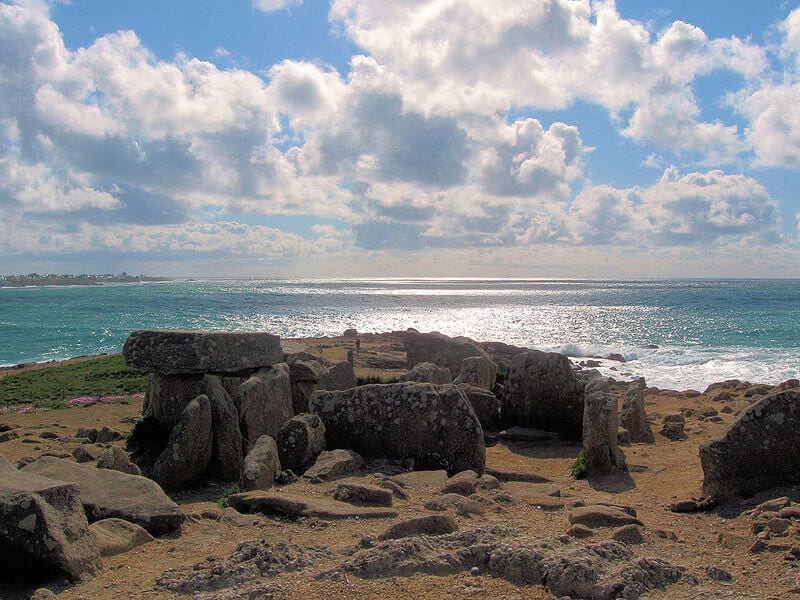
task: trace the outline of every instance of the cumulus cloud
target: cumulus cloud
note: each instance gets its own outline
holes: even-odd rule
[[[253,7],[261,11],[269,13],[278,11],[302,4],[303,0],[252,0]]]

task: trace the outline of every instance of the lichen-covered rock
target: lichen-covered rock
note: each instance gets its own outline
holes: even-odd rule
[[[468,399],[484,431],[495,431],[499,430],[501,421],[501,403],[495,394],[487,389],[462,384],[456,386],[463,391]]]
[[[793,483],[800,481],[800,390],[787,390],[767,397],[754,404],[739,416],[721,436],[700,446],[700,458],[704,473],[703,494],[718,499],[725,499],[739,495],[750,495],[771,487]]]
[[[399,459],[413,458],[417,469],[444,469],[453,474],[468,469],[483,473],[485,462],[485,450],[482,427],[468,399],[463,391],[454,386],[438,386],[408,382],[382,385],[368,385],[344,391],[332,392],[319,391],[313,396],[310,408],[324,421],[329,448],[350,448],[367,457]]]
[[[140,525],[154,535],[160,535],[177,529],[185,518],[178,507],[163,491],[156,482],[147,478],[107,469],[99,469],[89,465],[83,465],[67,460],[51,457],[42,457],[22,468],[23,472],[66,482],[73,482],[77,484],[80,494],[80,501],[89,520],[93,521],[109,518],[119,518]]]
[[[630,442],[635,443],[655,443],[655,438],[653,432],[648,422],[644,402],[644,395],[645,383],[643,379],[631,383],[627,390],[620,414],[620,423],[623,428],[627,430],[629,434]]]
[[[326,449],[326,431],[325,426],[321,418],[316,414],[303,413],[295,416],[283,425],[276,436],[276,441],[282,468],[290,470],[296,474],[303,474],[315,461],[319,454]]]
[[[583,432],[582,442],[587,474],[600,473],[606,473],[621,469],[625,464],[625,456],[619,448],[617,442],[618,426],[617,397],[610,392],[607,380],[600,378],[591,381],[586,387],[586,393],[584,401]]]
[[[505,390],[502,400],[502,420],[507,425],[517,425],[557,432],[568,439],[581,439],[584,405],[584,382],[575,376],[568,358],[562,354],[533,351],[528,351],[514,357],[509,366],[509,371],[504,384]]]
[[[431,383],[437,385],[449,384],[454,380],[449,368],[441,367],[429,362],[423,362],[416,365],[412,368],[404,375],[400,377],[401,381],[424,383]]]
[[[99,553],[90,533],[88,523],[80,501],[80,492],[76,484],[55,480],[16,469],[0,455],[0,557],[0,579],[7,581],[37,582],[65,574],[74,579],[89,578],[100,570]]]
[[[185,407],[180,419],[171,432],[166,446],[157,459],[152,470],[152,478],[162,486],[169,489],[175,489],[204,475],[210,463],[213,448],[212,433],[212,413],[208,396],[202,395],[194,399]]]
[[[463,359],[460,372],[453,382],[455,384],[465,384],[486,390],[490,390],[495,383],[498,367],[496,363],[486,356],[476,356]]]
[[[266,435],[274,438],[282,426],[293,416],[292,395],[288,365],[281,363],[269,369],[261,370],[243,382],[238,388],[237,392],[241,430],[247,451],[260,436]]]
[[[281,361],[283,355],[279,336],[258,332],[214,332],[147,330],[139,330],[132,333],[126,341],[123,350],[126,361],[132,367],[169,375],[194,373],[228,375],[245,375]]]
[[[407,356],[407,365],[409,369],[418,364],[427,362],[448,368],[454,377],[458,377],[461,373],[462,363],[465,358],[474,357],[482,357],[491,360],[488,354],[474,341],[468,338],[462,337],[451,338],[438,332],[428,333],[408,332],[405,336],[405,345]]]
[[[240,490],[247,491],[258,489],[267,490],[273,486],[275,475],[282,470],[277,445],[274,439],[267,435],[259,437],[245,458],[242,467],[240,481]]]

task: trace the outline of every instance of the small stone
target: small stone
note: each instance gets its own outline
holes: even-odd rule
[[[615,530],[612,535],[612,539],[627,544],[638,544],[644,542],[644,537],[641,528],[636,525],[626,525]]]

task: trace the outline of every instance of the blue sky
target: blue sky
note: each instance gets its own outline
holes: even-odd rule
[[[800,11],[796,2],[732,3],[616,0],[411,0],[265,0],[138,2],[20,0],[0,3],[0,272],[126,270],[168,275],[271,276],[800,276]]]

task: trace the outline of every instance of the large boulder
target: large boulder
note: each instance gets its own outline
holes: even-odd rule
[[[172,429],[166,447],[157,458],[152,470],[152,478],[165,488],[178,488],[203,476],[206,472],[211,460],[213,447],[212,435],[212,412],[210,402],[207,396],[201,395],[190,402],[185,408],[177,425]]]
[[[0,558],[0,580],[34,582],[65,575],[75,579],[88,578],[100,570],[99,553],[90,532],[86,516],[81,504],[79,487],[75,484],[53,479],[18,470],[0,455]]]
[[[420,363],[429,362],[439,366],[449,368],[455,378],[461,373],[462,363],[465,358],[474,357],[482,357],[491,360],[488,354],[474,341],[468,338],[462,337],[451,338],[438,332],[428,333],[421,333],[410,331],[405,336],[405,344],[408,369]]]
[[[126,341],[123,350],[126,361],[132,367],[164,374],[198,374],[245,375],[281,361],[283,355],[279,336],[258,332],[212,332],[139,330],[132,333]]]
[[[479,356],[466,358],[463,360],[460,373],[453,382],[455,384],[465,384],[476,387],[490,390],[495,383],[498,367],[496,363],[487,357]]]
[[[536,351],[527,351],[514,357],[511,361],[504,385],[502,413],[503,422],[508,426],[517,425],[557,432],[567,439],[581,439],[584,405],[584,382],[574,375],[569,359],[561,354]]]
[[[586,388],[583,422],[583,436],[582,440],[587,474],[614,472],[625,466],[625,458],[618,446],[617,438],[618,434],[618,421],[617,398],[609,389],[608,380],[603,377],[590,381]]]
[[[113,517],[139,524],[155,536],[172,531],[179,527],[185,518],[179,508],[163,491],[157,483],[147,478],[107,469],[98,469],[93,466],[79,464],[72,461],[48,456],[44,456],[22,468],[23,472],[53,479],[64,482],[74,482],[79,487],[80,499],[89,520],[94,521]]]
[[[325,425],[328,447],[352,449],[367,457],[399,459],[413,458],[418,469],[445,469],[451,474],[470,469],[482,474],[485,464],[485,449],[481,425],[465,393],[455,386],[409,383],[367,385],[344,391],[318,391],[312,398],[310,410],[319,415]]]
[[[291,470],[296,474],[302,474],[314,463],[319,454],[326,449],[326,435],[325,426],[321,418],[314,414],[305,413],[296,416],[285,423],[278,433],[276,437],[280,462],[283,469]]]
[[[467,397],[484,431],[498,431],[500,428],[501,416],[501,404],[499,399],[490,390],[463,384],[456,386],[463,391]]]
[[[240,481],[240,490],[247,491],[258,489],[265,490],[270,489],[273,485],[275,475],[281,471],[281,466],[277,444],[273,438],[267,435],[262,435],[256,441],[244,460]]]
[[[625,396],[620,414],[620,425],[628,431],[631,443],[655,443],[655,438],[653,432],[648,422],[644,402],[644,395],[645,383],[643,378],[629,385]]]
[[[404,375],[400,377],[400,381],[405,381],[423,383],[431,383],[437,385],[448,384],[452,383],[453,379],[452,375],[449,369],[445,367],[441,367],[429,362],[424,362],[416,365]]]
[[[292,395],[288,365],[281,363],[270,368],[262,370],[247,379],[239,386],[237,391],[240,425],[246,449],[249,450],[253,443],[264,435],[274,438],[282,426],[293,416]]]
[[[303,352],[284,355],[289,366],[291,385],[293,409],[295,414],[307,413],[309,401],[315,390],[342,390],[351,388],[356,386],[356,379],[352,364],[347,361],[334,362],[317,355]]]
[[[704,473],[703,494],[721,501],[739,495],[749,495],[776,486],[800,482],[800,390],[787,390],[767,397],[752,405],[739,416],[721,436],[703,444],[700,448],[700,458]]]

